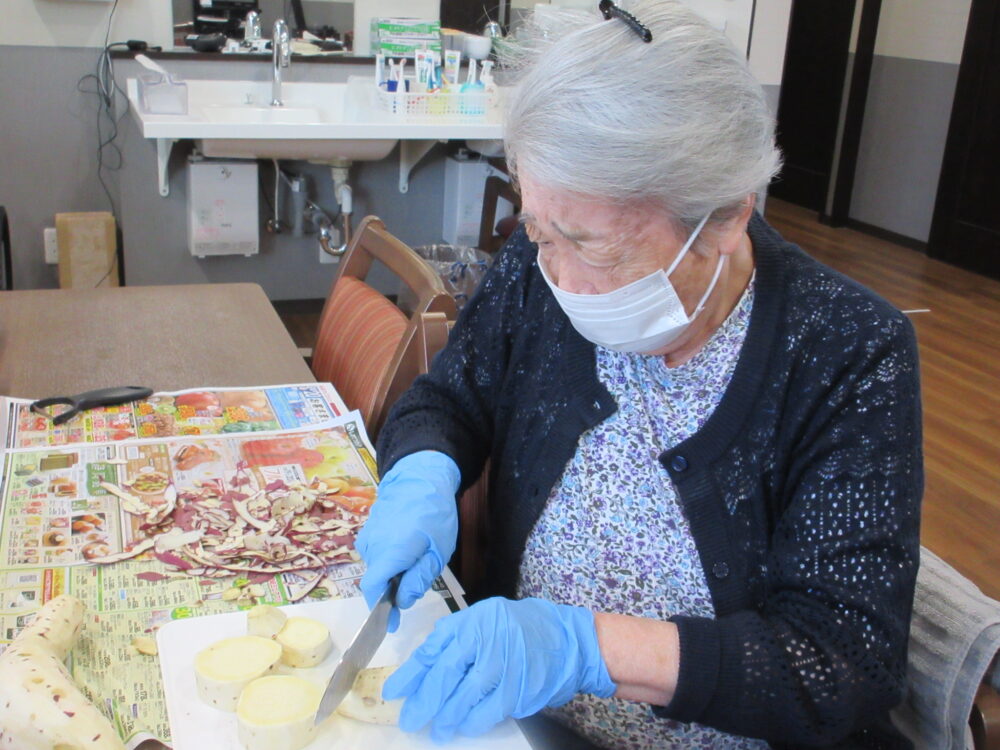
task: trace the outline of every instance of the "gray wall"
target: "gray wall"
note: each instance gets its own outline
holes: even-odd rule
[[[956,64],[876,55],[874,57],[850,212],[852,219],[923,242],[928,239],[959,68]]]
[[[43,264],[43,227],[53,226],[56,212],[108,210],[109,205],[96,180],[96,97],[77,92],[77,81],[96,66],[97,50],[30,47],[0,47],[0,205],[6,206],[11,221],[15,287],[20,289],[54,287],[58,285],[56,267]],[[193,258],[187,249],[186,173],[184,161],[190,145],[175,145],[170,164],[170,195],[163,199],[157,192],[155,142],[142,138],[130,113],[122,119],[118,143],[124,161],[121,171],[105,175],[118,209],[124,239],[126,280],[129,285],[187,283],[206,281],[253,281],[261,284],[272,299],[304,299],[325,297],[337,265],[320,265],[315,238],[261,233],[261,254],[250,258],[237,257]],[[355,221],[372,212],[382,217],[391,230],[412,246],[440,241],[442,220],[443,148],[438,145],[411,174],[410,191],[404,196],[398,192],[398,149],[381,162],[356,163],[351,170]],[[270,66],[268,62],[170,61],[165,64],[182,77],[269,80]],[[312,199],[330,212],[337,211],[327,168],[302,162],[282,162],[286,171],[309,175]],[[294,63],[286,80],[341,80],[367,69],[359,64]],[[137,64],[127,59],[114,63],[119,82],[136,73]],[[269,211],[262,195],[260,209],[262,224]],[[260,171],[269,181],[274,175],[268,163]]]
[[[763,85],[762,87],[765,97],[771,108],[771,112],[776,116],[780,97],[780,85]]]
[[[42,229],[53,225],[55,212],[105,210],[109,207],[96,179],[96,97],[78,93],[76,84],[82,76],[94,70],[98,50],[0,46],[0,205],[5,205],[11,222],[14,283],[20,289],[58,286],[56,267],[43,265]]]

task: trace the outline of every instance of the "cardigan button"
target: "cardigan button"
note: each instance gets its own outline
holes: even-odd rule
[[[728,564],[724,562],[716,562],[712,568],[712,572],[715,578],[721,580],[727,578],[730,572]]]
[[[688,460],[682,455],[677,455],[673,456],[670,462],[670,468],[676,472],[684,472],[688,467]]]

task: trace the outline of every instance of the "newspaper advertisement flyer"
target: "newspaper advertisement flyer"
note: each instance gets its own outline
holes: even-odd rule
[[[49,600],[65,592],[80,598],[87,607],[86,624],[71,657],[71,674],[83,691],[111,720],[130,749],[151,738],[169,744],[170,733],[157,657],[138,653],[131,641],[172,620],[228,612],[262,603],[280,605],[300,600],[356,596],[363,567],[353,549],[354,535],[367,516],[377,485],[375,456],[358,412],[349,413],[330,385],[185,392],[212,395],[215,400],[169,402],[175,411],[153,411],[175,419],[155,421],[157,431],[170,424],[170,435],[125,438],[100,432],[106,423],[94,417],[76,435],[76,443],[50,430],[22,429],[23,409],[15,408],[7,416],[8,431],[0,478],[0,652]],[[198,567],[184,553],[208,555],[209,545],[159,549],[158,543],[171,534],[205,533],[204,518],[243,525],[251,502],[301,500],[302,495],[319,498],[282,533],[302,532],[313,557],[322,557],[319,568],[275,572],[248,555],[229,567]],[[127,429],[142,432],[143,407],[130,410]],[[453,579],[451,589],[439,580],[437,589],[461,593]],[[311,530],[333,528],[325,537],[307,535]],[[183,431],[197,418],[200,432]],[[197,518],[191,508],[208,508]],[[309,496],[308,487],[324,488]]]
[[[5,449],[19,449],[64,445],[99,443],[138,439],[159,439],[178,436],[193,436],[319,427],[347,413],[347,407],[330,383],[308,383],[255,388],[210,388],[152,394],[150,398],[121,405],[101,407],[89,410],[60,425],[54,425],[47,415],[31,411],[29,399],[0,398],[0,438]],[[48,416],[55,416],[60,411],[52,410]]]

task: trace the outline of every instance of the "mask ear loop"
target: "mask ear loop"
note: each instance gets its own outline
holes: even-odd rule
[[[668,278],[689,250],[703,229],[712,214],[707,214],[699,223],[665,273]],[[706,291],[696,306],[693,312],[688,318],[689,324],[701,312],[710,295],[714,289],[721,272],[722,266],[724,261],[724,257],[720,255],[719,261],[716,267],[714,274]]]
[[[711,281],[705,293],[699,302],[689,319],[689,322],[694,320],[694,319],[704,308],[706,302],[713,291],[720,275],[724,260],[724,256],[720,255],[719,261]]]
[[[706,224],[710,216],[710,213],[702,219],[696,227],[674,260],[664,273],[669,277],[686,254],[695,241]]]

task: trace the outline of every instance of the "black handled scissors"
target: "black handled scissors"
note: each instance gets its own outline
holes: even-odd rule
[[[30,404],[31,411],[46,417],[50,419],[53,425],[63,424],[81,412],[100,406],[113,406],[131,402],[151,396],[153,392],[150,388],[135,386],[121,386],[94,390],[71,396],[53,397],[37,400]],[[69,405],[69,409],[53,416],[45,409],[54,405]]]

